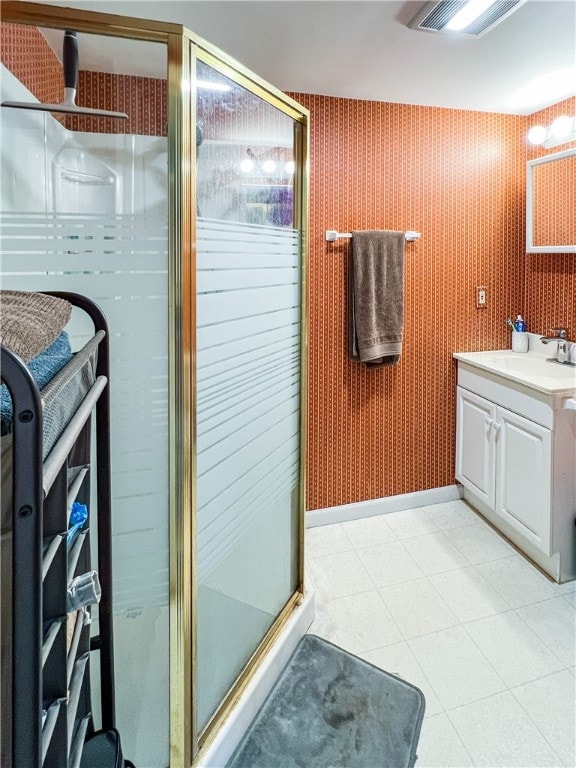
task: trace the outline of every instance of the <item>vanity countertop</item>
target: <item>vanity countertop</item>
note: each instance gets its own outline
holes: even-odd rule
[[[531,351],[524,353],[514,353],[510,349],[475,352],[456,352],[452,356],[460,361],[552,396],[560,394],[576,397],[576,366],[557,363],[554,359],[539,352]]]

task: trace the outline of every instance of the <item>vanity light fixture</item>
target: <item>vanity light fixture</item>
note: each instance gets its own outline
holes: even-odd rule
[[[282,160],[285,153],[281,147],[276,147],[272,150],[266,150],[258,156],[253,149],[247,148],[246,153],[247,157],[240,161],[238,167],[242,173],[253,176],[260,176],[263,174],[267,176],[274,176],[280,178],[293,176],[296,166],[293,160]],[[269,156],[272,151],[273,157]]]
[[[408,24],[408,28],[431,32],[451,33],[458,32],[472,36],[479,37],[495,26],[520,7],[526,0],[436,0],[432,2],[427,2]]]
[[[576,140],[576,117],[560,116],[554,120],[552,124],[548,127],[537,125],[530,128],[527,134],[528,142],[533,145],[537,145],[549,148],[557,146],[561,144]]]
[[[294,175],[295,169],[295,163],[292,159],[284,162],[280,159],[275,160],[265,153],[263,156],[258,157],[252,149],[248,148],[246,157],[241,160],[238,165],[240,171],[244,174],[254,177],[258,177],[263,175],[278,177],[280,181],[285,177],[290,177]]]

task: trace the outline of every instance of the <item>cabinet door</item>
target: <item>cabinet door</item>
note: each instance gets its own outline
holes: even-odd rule
[[[498,456],[496,485],[497,489],[496,512],[547,555],[550,555],[551,481],[551,431],[509,411],[499,408],[497,415],[499,426],[497,430],[497,442]]]
[[[495,462],[494,443],[492,439],[492,429],[496,413],[496,405],[458,386],[457,393],[456,478],[493,510],[495,502]]]

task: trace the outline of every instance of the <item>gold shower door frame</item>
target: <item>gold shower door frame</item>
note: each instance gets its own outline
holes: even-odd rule
[[[181,25],[33,3],[6,0],[2,4],[2,21],[64,30],[72,28],[79,32],[162,43],[167,46],[168,68],[168,150],[169,356],[170,596],[170,768],[189,768],[198,761],[209,746],[256,670],[303,596],[304,491],[305,479],[307,348],[307,297],[306,260],[308,237],[308,110],[219,50]],[[197,501],[196,496],[196,215],[196,149],[195,120],[196,104],[195,73],[196,58],[209,65],[293,119],[295,128],[295,227],[301,231],[301,342],[299,524],[297,561],[298,585],[203,732],[199,734],[197,725],[195,680],[197,619],[195,558]]]

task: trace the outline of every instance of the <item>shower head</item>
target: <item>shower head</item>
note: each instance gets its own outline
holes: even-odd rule
[[[76,32],[67,30],[64,35],[63,44],[64,101],[58,104],[46,104],[38,102],[18,102],[6,101],[1,103],[2,107],[43,111],[99,117],[109,117],[123,119],[129,119],[126,113],[82,107],[75,105],[78,75],[78,45]]]

